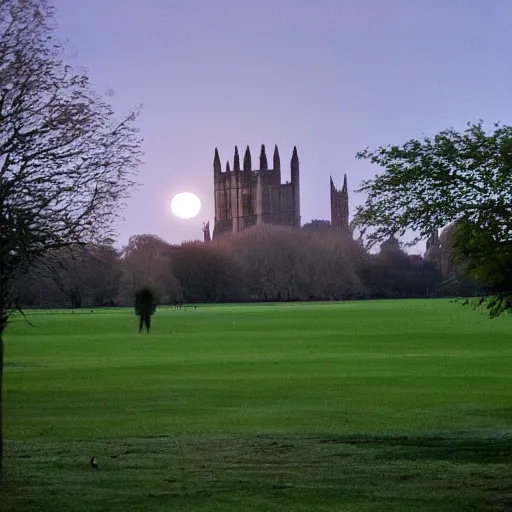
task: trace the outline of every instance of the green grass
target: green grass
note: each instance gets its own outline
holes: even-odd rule
[[[512,454],[512,318],[489,320],[482,314],[444,300],[419,300],[313,304],[207,306],[180,312],[159,308],[150,336],[137,333],[137,320],[131,310],[32,312],[28,315],[35,328],[16,317],[6,332],[5,396],[6,478],[0,497],[0,510],[245,510],[249,511],[354,510],[511,510],[512,502],[511,458]],[[99,459],[100,471],[91,470],[88,459],[94,453]]]

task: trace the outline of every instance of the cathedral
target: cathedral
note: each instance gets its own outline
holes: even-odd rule
[[[349,231],[349,205],[348,196],[347,177],[345,173],[343,185],[341,190],[336,189],[331,175],[330,180],[330,195],[331,217],[331,226],[337,228],[347,231]]]
[[[223,234],[236,233],[257,224],[262,223],[295,227],[301,227],[300,204],[300,178],[298,153],[295,146],[290,163],[291,181],[281,184],[281,165],[279,151],[275,145],[271,169],[269,167],[265,148],[262,144],[259,159],[259,169],[253,169],[250,148],[246,149],[243,160],[243,166],[241,166],[238,148],[235,148],[232,170],[228,160],[223,173],[220,158],[217,148],[214,155],[214,192],[215,220],[213,237]],[[330,181],[331,226],[349,231],[349,213],[347,179],[345,174],[342,190],[337,190],[331,176]],[[203,227],[204,241],[210,241],[209,222]]]

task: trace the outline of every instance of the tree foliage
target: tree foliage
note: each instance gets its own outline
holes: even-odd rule
[[[456,226],[454,248],[455,261],[462,262],[466,265],[468,273],[474,277],[488,288],[489,294],[481,297],[478,301],[477,305],[484,305],[493,319],[505,311],[512,312],[512,241],[497,241],[487,230],[467,221],[461,221]]]
[[[326,220],[314,219],[309,222],[303,225],[301,229],[310,230],[323,230],[328,229],[332,226],[331,225],[330,221]]]
[[[364,181],[359,191],[367,194],[365,204],[358,209],[356,224],[365,232],[370,245],[396,234],[400,236],[410,229],[415,232],[414,243],[429,236],[433,231],[452,224],[457,225],[455,246],[459,263],[464,261],[470,274],[489,287],[489,295],[480,302],[492,301],[491,315],[495,316],[511,308],[512,283],[504,276],[510,275],[512,230],[512,127],[495,124],[492,131],[486,132],[481,121],[476,124],[469,124],[462,133],[452,129],[443,131],[432,137],[411,140],[400,146],[389,146],[360,152],[357,156],[383,168],[384,172],[370,180]],[[501,298],[496,302],[497,293]]]
[[[460,253],[456,246],[456,238],[457,224],[453,223],[442,230],[436,243],[427,249],[425,256],[426,260],[436,265],[443,275],[444,279],[439,286],[439,291],[454,296],[460,296],[467,297],[475,294],[480,295],[484,293],[486,288],[481,279],[477,280],[469,275],[468,270],[468,262],[467,257]]]

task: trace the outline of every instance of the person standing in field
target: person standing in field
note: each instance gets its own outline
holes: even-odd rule
[[[154,296],[152,292],[149,288],[144,288],[136,292],[135,297],[135,313],[140,317],[139,326],[139,334],[142,330],[145,324],[147,332],[149,335],[151,323],[151,316],[155,313],[156,309],[156,301]]]

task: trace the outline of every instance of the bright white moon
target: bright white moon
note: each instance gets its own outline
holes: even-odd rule
[[[171,202],[171,209],[173,213],[177,216],[181,218],[191,218],[196,216],[199,212],[201,208],[201,203],[199,198],[195,194],[187,192],[183,192],[178,194],[174,196]]]

